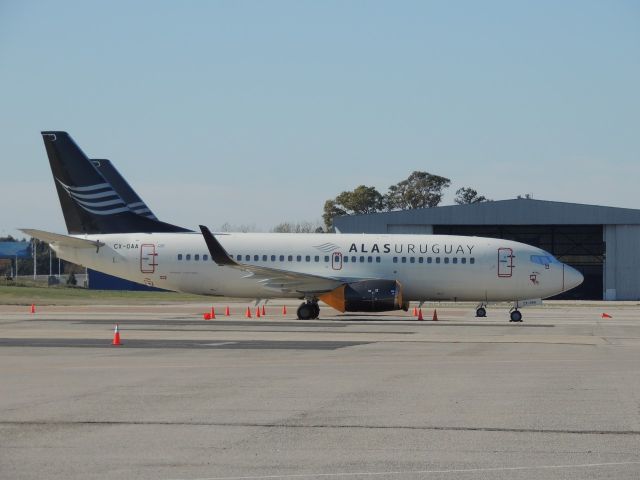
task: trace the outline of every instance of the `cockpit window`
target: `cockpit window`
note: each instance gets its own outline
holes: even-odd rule
[[[547,255],[531,255],[530,258],[531,262],[534,263],[538,264],[543,265],[555,264],[560,263],[556,258],[549,254]]]

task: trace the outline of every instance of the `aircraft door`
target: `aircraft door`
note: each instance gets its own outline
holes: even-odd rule
[[[158,266],[156,248],[154,244],[142,244],[140,248],[140,272],[145,273],[151,274],[155,273],[155,268]]]
[[[332,269],[337,270],[341,270],[342,268],[342,253],[338,252],[333,252],[332,255]]]
[[[498,248],[498,277],[504,278],[508,278],[512,276],[514,266],[513,259],[515,258],[513,254],[513,250],[510,248]]]

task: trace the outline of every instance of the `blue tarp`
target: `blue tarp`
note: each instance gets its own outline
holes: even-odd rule
[[[32,246],[30,242],[8,242],[0,242],[0,259],[15,258],[16,256],[19,258],[32,258]]]

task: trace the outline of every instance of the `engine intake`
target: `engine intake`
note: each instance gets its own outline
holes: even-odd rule
[[[392,280],[366,280],[343,285],[331,291],[320,296],[319,299],[336,309],[342,312],[378,312],[398,310],[402,309],[408,311],[408,303],[403,302],[402,293],[402,286],[398,281]]]

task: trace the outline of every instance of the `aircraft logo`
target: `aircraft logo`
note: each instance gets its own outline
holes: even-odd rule
[[[330,242],[327,242],[313,247],[323,252],[328,253],[329,253],[340,248],[339,246],[335,244]]]
[[[113,189],[109,183],[102,183],[88,186],[76,187],[72,187],[65,184],[57,178],[56,179],[71,198],[83,209],[91,213],[102,216],[131,211],[119,195]]]

